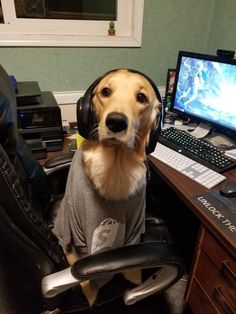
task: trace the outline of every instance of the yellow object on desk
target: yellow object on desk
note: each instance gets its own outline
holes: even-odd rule
[[[70,143],[70,151],[76,151],[80,146],[84,139],[80,134],[76,133],[77,134],[73,134],[70,138],[71,142]]]
[[[82,143],[84,139],[81,135],[77,134],[76,136],[77,148],[78,149],[81,144]]]

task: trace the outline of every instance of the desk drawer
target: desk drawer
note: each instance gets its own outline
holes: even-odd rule
[[[222,268],[222,262],[227,261],[231,261],[231,267],[233,267],[233,270],[235,274],[236,272],[236,263],[235,259],[236,257],[230,254],[221,243],[216,240],[210,233],[210,232],[205,229],[201,247],[206,253],[210,258],[219,270],[220,269]]]
[[[214,304],[204,291],[196,279],[194,277],[191,287],[191,291],[188,298],[188,302],[194,314],[204,313],[211,314],[221,314],[219,310],[216,308]]]
[[[221,313],[231,314],[236,313],[236,277],[235,273],[236,265],[235,258],[228,253],[207,231],[204,236],[198,262],[196,268],[195,275],[197,279],[203,288],[214,303]]]

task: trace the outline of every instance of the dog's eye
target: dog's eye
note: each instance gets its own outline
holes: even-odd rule
[[[104,97],[109,97],[111,93],[111,92],[110,88],[104,87],[106,88],[103,88],[101,92]]]
[[[145,94],[143,93],[138,93],[137,96],[137,101],[141,103],[147,103],[148,101],[148,100]]]

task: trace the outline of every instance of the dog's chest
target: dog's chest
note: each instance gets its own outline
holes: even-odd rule
[[[116,201],[109,201],[100,196],[99,194],[86,177],[80,155],[78,157],[78,162],[76,162],[76,169],[71,169],[73,172],[73,185],[77,188],[72,188],[70,197],[72,201],[71,214],[72,217],[76,217],[76,221],[72,221],[71,225],[71,229],[73,236],[73,242],[80,247],[81,237],[84,239],[84,244],[86,247],[89,254],[99,250],[122,246],[129,243],[138,243],[141,235],[144,230],[145,210],[145,187],[128,199]],[[78,163],[81,166],[78,168]]]
[[[146,168],[143,161],[138,158],[136,154],[130,150],[109,148],[99,147],[93,151],[89,151],[83,152],[83,156],[85,164],[86,173],[93,185],[101,196],[107,199],[112,200],[128,199],[130,196],[134,195],[144,188],[146,181]]]

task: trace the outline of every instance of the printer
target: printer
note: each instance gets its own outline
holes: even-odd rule
[[[16,95],[17,101],[17,108],[18,128],[20,133],[26,141],[35,157],[39,159],[46,157],[46,152],[60,150],[63,148],[63,133],[61,111],[51,91],[40,91],[39,87],[37,82],[29,82],[18,82],[17,85]]]

